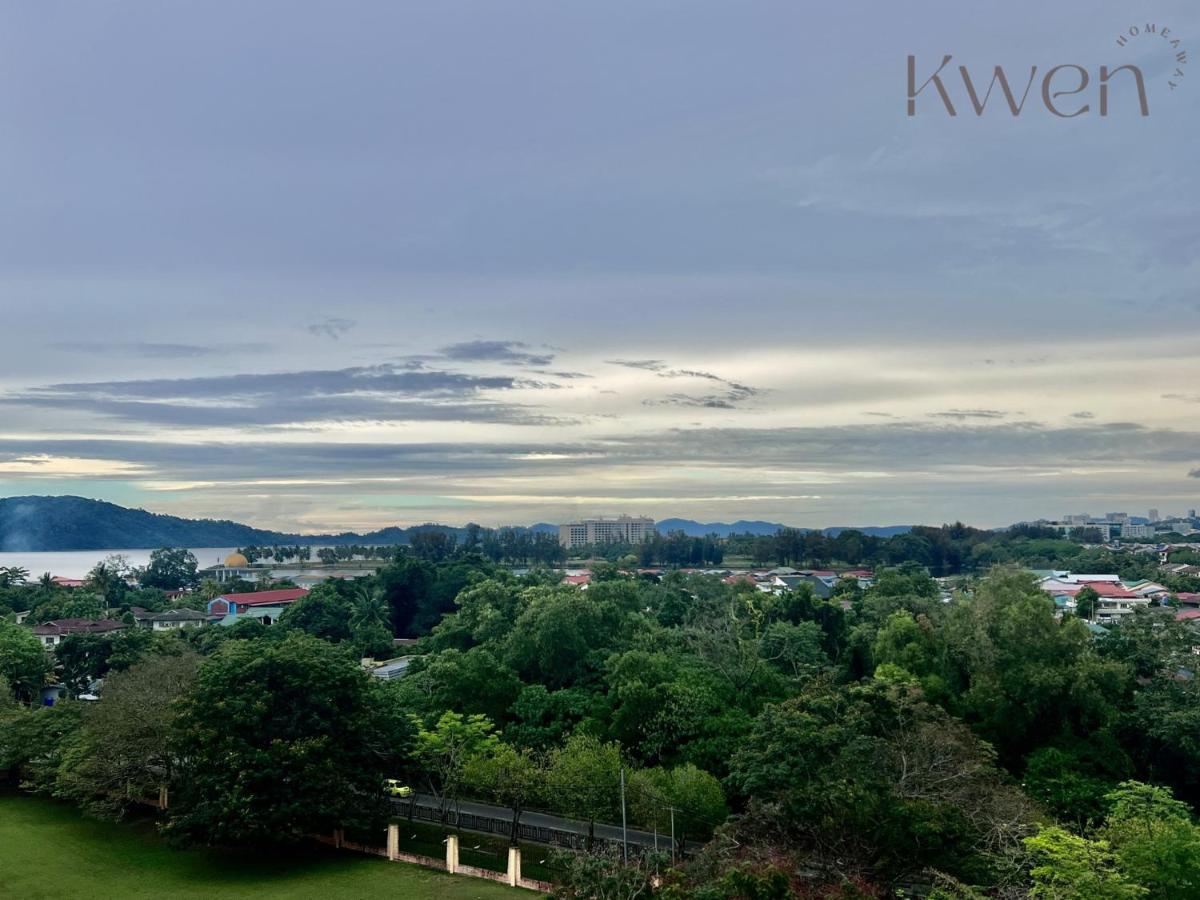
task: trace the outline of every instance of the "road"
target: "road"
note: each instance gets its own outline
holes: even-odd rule
[[[542,828],[586,838],[588,831],[588,823],[538,811],[524,811],[521,816],[520,823],[522,827]],[[512,820],[512,810],[508,808],[470,801],[460,801],[457,806],[461,814],[495,819],[506,824]],[[650,848],[657,847],[664,852],[670,851],[670,834],[648,832],[630,828],[626,831],[629,844]],[[595,838],[620,844],[622,837],[622,826],[597,822],[594,828]],[[436,812],[439,808],[438,801],[432,795],[417,793],[413,798],[417,807]],[[409,800],[395,799],[392,806],[398,815],[408,816]],[[695,842],[688,841],[688,851],[698,849],[701,845]],[[453,806],[448,814],[453,822]]]

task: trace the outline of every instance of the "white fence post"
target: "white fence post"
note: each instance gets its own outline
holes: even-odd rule
[[[521,852],[519,847],[511,846],[508,849],[507,880],[508,884],[513,887],[517,887],[521,879]]]
[[[397,824],[393,823],[388,825],[387,836],[387,858],[390,860],[396,860],[399,852],[399,828]]]
[[[446,841],[446,863],[447,873],[454,874],[458,871],[459,857],[459,839],[457,835],[452,834],[447,836]]]

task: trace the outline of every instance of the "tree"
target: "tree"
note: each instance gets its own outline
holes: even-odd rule
[[[585,819],[589,822],[588,843],[589,849],[594,841],[594,826],[597,819],[613,819],[619,812],[620,773],[622,765],[619,749],[616,745],[603,743],[593,736],[577,733],[570,737],[564,745],[551,753],[546,779],[549,796],[560,813]]]
[[[618,848],[608,848],[603,850],[588,853],[558,852],[553,855],[554,864],[559,875],[553,896],[556,900],[637,900],[653,896],[657,873],[666,862],[655,854],[640,855],[631,860],[624,860]]]
[[[51,668],[48,655],[37,638],[29,630],[0,619],[0,676],[19,700],[34,701]]]
[[[1127,665],[1100,657],[1085,624],[1076,617],[1056,618],[1052,602],[1031,575],[1018,570],[996,569],[978,583],[970,602],[952,603],[940,633],[946,647],[948,681],[958,697],[952,707],[1000,751],[1001,760],[1014,771],[1020,771],[1022,758],[1032,750],[1064,736],[1084,736],[1113,725],[1118,713],[1115,701],[1125,693],[1130,674]]]
[[[572,587],[532,589],[526,597],[527,604],[516,620],[508,644],[507,661],[525,680],[543,683],[552,688],[569,686],[599,667],[612,632],[619,623],[613,612],[590,596]]]
[[[823,647],[824,632],[816,622],[806,621],[796,624],[781,621],[771,623],[764,632],[762,643],[762,651],[767,660],[782,671],[797,678],[815,674],[825,670],[830,666],[830,660]]]
[[[498,660],[489,649],[476,647],[464,652],[454,649],[415,658],[399,683],[398,690],[408,699],[411,710],[435,716],[446,710],[480,714],[495,722],[505,717],[521,690],[521,683],[510,669]]]
[[[23,585],[27,583],[29,576],[29,570],[22,567],[14,566],[0,566],[0,588],[8,588]]]
[[[409,542],[412,553],[417,558],[434,562],[439,562],[448,558],[455,552],[456,538],[454,534],[435,527],[427,527],[419,530],[414,530],[409,533]]]
[[[1132,882],[1121,872],[1107,842],[1101,840],[1095,841],[1070,833],[1058,826],[1048,826],[1023,841],[1035,860],[1030,873],[1033,883],[1029,896],[1051,900],[1132,900],[1147,896],[1147,889]]]
[[[1080,756],[1057,747],[1045,747],[1029,754],[1023,784],[1027,794],[1042,804],[1059,820],[1068,822],[1081,832],[1103,819],[1105,808],[1105,795],[1113,783],[1096,775]]]
[[[347,640],[351,637],[350,623],[351,605],[339,592],[339,581],[335,579],[318,584],[305,596],[288,606],[281,615],[277,625],[299,630],[334,643]]]
[[[74,741],[80,727],[81,703],[63,700],[48,708],[16,706],[0,710],[0,774],[7,773],[25,789],[48,793],[53,792],[64,756]]]
[[[1086,585],[1075,594],[1075,614],[1086,621],[1093,621],[1099,604],[1100,597],[1097,591],[1090,586]]]
[[[798,697],[766,707],[733,757],[727,786],[751,802],[775,808],[779,826],[793,844],[845,878],[872,869],[881,876],[899,877],[929,866],[956,875],[989,876],[998,883],[1019,871],[1023,854],[1018,841],[1034,815],[1033,807],[996,768],[989,748],[941,709],[925,701],[918,687],[874,682],[845,687],[814,680]]]
[[[382,784],[391,764],[382,735],[390,733],[384,707],[372,702],[374,685],[360,666],[334,645],[293,631],[280,639],[227,640],[200,668],[197,683],[182,704],[172,748],[179,763],[167,833],[180,842],[219,845],[273,845],[297,842],[312,834],[328,833],[337,828],[374,827],[387,812]]]
[[[723,822],[728,814],[723,790],[715,777],[691,764],[671,769],[655,768],[635,771],[629,779],[629,803],[634,819],[644,827],[668,834],[673,825],[678,850],[682,852],[689,837],[710,836],[715,828]]]
[[[520,819],[525,807],[539,798],[544,778],[544,770],[538,759],[528,749],[518,749],[508,744],[498,743],[488,747],[467,761],[463,776],[465,784],[485,798],[511,810],[510,840],[514,846],[518,844]]]
[[[365,657],[390,656],[393,645],[390,611],[382,589],[363,584],[357,590],[350,610],[349,623],[352,639],[359,654]]]
[[[183,548],[162,548],[152,551],[148,565],[140,572],[138,580],[143,587],[153,587],[168,591],[181,589],[195,586],[197,582],[197,560],[191,552]]]
[[[415,740],[414,753],[426,773],[432,793],[438,798],[442,821],[444,822],[451,802],[457,804],[467,765],[474,757],[492,752],[499,742],[491,722],[482,715],[464,716],[456,712],[446,710],[433,728],[422,727],[418,719],[415,723],[418,727]]]
[[[154,656],[123,672],[114,673],[106,680],[103,701],[85,707],[79,739],[64,758],[60,769],[56,793],[79,802],[89,812],[104,817],[120,817],[129,806],[158,792],[159,787],[170,784],[176,760],[170,744],[178,704],[195,682],[201,658],[192,651],[174,656]]]
[[[1190,811],[1186,804],[1174,799],[1169,791],[1161,787],[1127,780],[1104,798],[1112,805],[1102,833],[1112,848],[1124,873],[1149,889],[1151,896],[1194,900],[1200,896],[1200,828],[1193,824]]]

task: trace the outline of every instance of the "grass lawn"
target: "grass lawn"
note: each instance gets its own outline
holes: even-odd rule
[[[428,869],[315,846],[293,853],[234,854],[211,851],[171,849],[158,837],[150,823],[112,824],[83,818],[73,807],[34,797],[0,793],[0,897],[29,900],[99,900],[198,898],[239,898],[305,900],[362,900],[392,898],[414,900],[518,900],[538,895],[477,879],[451,876]]]

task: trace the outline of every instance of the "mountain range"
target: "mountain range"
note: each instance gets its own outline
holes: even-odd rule
[[[757,520],[739,520],[732,523],[713,522],[709,523],[700,523],[689,519],[671,518],[656,522],[656,528],[662,533],[673,531],[682,531],[690,536],[701,537],[712,534],[724,538],[734,534],[771,535],[788,526],[779,523]],[[864,527],[842,526],[828,527],[820,530],[827,536],[834,537],[846,530],[856,530],[868,535],[879,537],[890,537],[911,531],[912,525],[895,525],[893,526],[868,526]],[[806,533],[818,529],[804,528],[794,529]]]
[[[200,547],[224,547],[260,545],[406,544],[411,532],[433,529],[444,530],[463,538],[466,528],[431,524],[407,527],[393,526],[363,533],[345,532],[337,534],[305,535],[261,529],[228,520],[190,519],[123,507],[112,503],[73,496],[26,496],[0,499],[0,552],[143,549],[167,546]],[[731,523],[701,523],[688,519],[670,518],[656,523],[659,532],[682,531],[693,537],[715,534],[724,538],[737,532],[769,536],[785,526],[777,523],[741,520]],[[885,537],[909,531],[910,525],[858,528],[867,534]],[[535,533],[557,533],[558,525],[539,523],[526,528]],[[844,527],[824,528],[825,534],[837,535]]]

